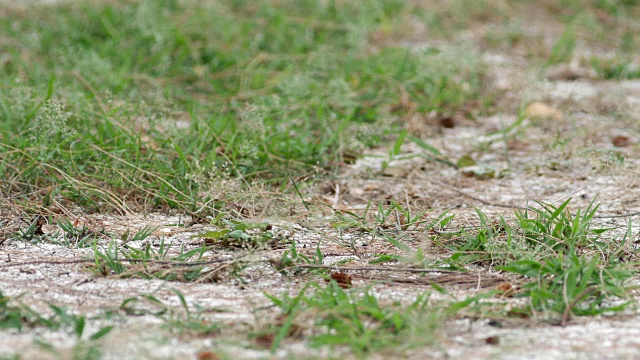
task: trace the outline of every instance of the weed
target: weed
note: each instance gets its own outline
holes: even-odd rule
[[[552,49],[548,59],[547,60],[547,64],[555,64],[568,61],[571,57],[576,46],[576,37],[574,31],[572,27],[567,27],[556,43]]]
[[[590,65],[604,80],[639,77],[633,63],[637,0],[506,1],[502,2],[458,0],[426,6],[430,2],[391,0],[349,1],[283,1],[267,0],[201,1],[79,1],[20,9],[9,3],[0,12],[0,75],[0,194],[25,215],[24,226],[11,237],[28,243],[49,242],[59,246],[92,248],[92,273],[104,276],[191,282],[207,282],[223,269],[237,276],[247,267],[264,261],[262,250],[283,250],[272,264],[284,280],[317,276],[329,283],[311,281],[295,295],[267,295],[280,314],[264,331],[263,340],[273,351],[295,336],[307,335],[312,346],[349,348],[357,356],[366,357],[432,343],[444,318],[463,310],[507,309],[490,291],[434,307],[425,293],[409,304],[387,301],[370,288],[354,289],[346,273],[339,283],[329,278],[322,242],[311,253],[302,253],[290,233],[279,233],[270,222],[256,222],[239,217],[282,215],[297,195],[312,221],[317,210],[305,190],[319,177],[335,175],[369,148],[392,142],[383,168],[400,159],[406,141],[419,146],[425,159],[457,169],[474,158],[449,158],[461,148],[443,143],[443,151],[412,133],[405,121],[415,119],[431,133],[430,114],[455,114],[456,120],[440,131],[465,135],[479,127],[495,126],[475,118],[495,101],[504,98],[510,111],[515,90],[495,95],[490,84],[507,89],[513,85],[501,67],[522,70],[520,52],[543,56],[545,66],[569,61],[585,42],[595,41],[627,52],[623,58],[592,59]],[[339,231],[338,246],[371,263],[401,262],[419,268],[441,266],[451,270],[475,266],[510,273],[523,291],[514,295],[529,299],[528,307],[512,309],[519,316],[571,317],[620,311],[631,302],[623,283],[631,274],[622,264],[637,259],[631,220],[621,239],[604,239],[611,229],[594,226],[597,204],[571,213],[569,199],[559,205],[540,202],[515,212],[515,216],[492,219],[477,209],[478,226],[448,230],[454,216],[446,212],[434,214],[393,201],[369,203],[364,211],[335,210],[330,224]],[[192,214],[194,222],[209,218],[214,229],[192,237],[200,245],[190,249],[163,238],[149,239],[156,229],[146,226],[136,233],[128,231],[117,239],[65,220],[61,215],[95,211],[125,214],[170,209]],[[99,358],[100,350],[93,341],[109,333],[109,327],[87,334],[89,317],[53,305],[47,317],[0,294],[0,326],[17,330],[40,327],[60,330],[79,340],[73,357]],[[127,298],[116,314],[155,316],[180,336],[217,336],[222,326],[206,318],[206,311],[175,291],[179,307],[171,306],[154,293]],[[514,123],[483,139],[473,157],[494,159],[495,144],[500,146],[509,168],[515,173],[521,164],[510,140],[531,139],[524,131],[525,113],[523,108]],[[528,30],[530,19],[513,18],[535,7],[537,13],[554,12],[565,30],[549,51],[534,50],[529,41],[545,42],[547,29]],[[498,63],[500,72],[489,76],[478,50],[491,46],[516,46],[517,62],[488,53],[487,60]],[[236,255],[247,251],[252,259],[214,260],[202,260],[211,248]],[[614,165],[627,164],[633,147],[606,154]],[[559,136],[553,147],[566,150],[576,139]],[[356,248],[356,234],[365,239],[376,254]],[[446,46],[436,36],[474,41]],[[59,226],[59,233],[42,234],[44,221]],[[428,24],[428,46],[424,42],[422,22]],[[379,271],[382,267],[360,267],[360,271]],[[3,226],[13,226],[12,220],[0,219]],[[446,293],[442,285],[432,284],[433,289]],[[56,349],[41,340],[42,349]]]
[[[158,227],[146,226],[142,228],[132,236],[129,229],[126,230],[121,237],[122,242],[125,243],[132,241],[132,242],[145,240],[147,238],[155,231],[156,231]]]
[[[53,328],[62,327],[70,327],[75,335],[79,340],[83,337],[86,323],[86,317],[82,315],[75,315],[68,312],[63,308],[50,304],[50,307],[53,311],[55,315],[54,320],[50,320]],[[112,330],[113,326],[107,326],[90,335],[88,340],[97,340],[105,336]]]
[[[521,260],[515,261],[498,269],[520,274],[531,280],[523,286],[524,291],[523,295],[529,298],[529,310],[534,314],[542,312],[547,316],[555,314],[562,314],[562,323],[565,325],[571,315],[588,316],[620,311],[632,302],[628,301],[620,303],[613,302],[612,298],[628,299],[628,295],[622,284],[627,279],[632,276],[631,272],[612,265],[606,266],[597,260],[579,256],[573,251],[566,254],[562,252],[554,257],[548,257],[541,260]]]
[[[416,346],[420,343],[425,344],[434,340],[433,334],[437,326],[438,312],[427,305],[429,297],[425,294],[418,296],[414,302],[405,307],[398,303],[382,306],[370,289],[360,290],[355,289],[345,290],[332,279],[326,287],[310,282],[293,298],[285,294],[282,298],[266,294],[272,302],[280,308],[285,319],[281,325],[275,329],[275,336],[271,349],[277,349],[281,342],[290,332],[291,328],[297,320],[311,314],[314,320],[314,333],[309,339],[310,345],[315,347],[328,346],[332,347],[346,345],[358,354],[362,354],[387,348],[398,347],[409,344]]]
[[[84,337],[87,318],[83,315],[78,315],[72,314],[64,309],[53,304],[48,305],[53,314],[49,316],[43,315],[24,305],[12,305],[19,299],[6,297],[0,291],[0,328],[22,330],[26,327],[35,327],[42,326],[54,331],[61,330],[72,333],[79,341]],[[113,326],[107,326],[100,329],[88,337],[89,341],[97,340],[105,336],[112,330]]]
[[[573,215],[567,208],[571,200],[569,198],[559,206],[538,202],[539,208],[530,207],[515,211],[515,224],[508,223],[503,217],[492,223],[482,211],[475,209],[481,224],[478,228],[471,231],[464,230],[459,234],[448,235],[444,238],[455,236],[459,240],[449,244],[444,244],[442,239],[436,239],[437,243],[446,247],[454,253],[445,261],[448,265],[457,267],[464,264],[475,263],[494,265],[504,265],[512,260],[520,258],[522,253],[527,253],[529,258],[544,257],[562,252],[575,251],[581,252],[598,250],[606,246],[600,240],[601,236],[612,228],[593,228],[592,223],[599,206],[593,200],[584,211],[580,209]]]
[[[493,264],[496,262],[504,261],[503,258],[509,258],[509,255],[502,252],[507,249],[511,248],[513,231],[502,217],[497,222],[491,222],[482,211],[475,209],[481,224],[479,228],[472,232],[464,231],[458,234],[450,234],[446,237],[455,236],[461,236],[462,244],[453,244],[445,246],[454,253],[444,262],[449,266],[458,269],[460,264]]]
[[[38,223],[41,217],[37,216],[32,219],[28,224],[28,226],[19,228],[17,233],[11,238],[24,241],[29,241],[29,242],[37,240],[36,235],[38,228]]]
[[[593,248],[602,234],[611,229],[607,228],[592,228],[592,220],[596,213],[599,206],[595,204],[595,198],[583,212],[580,208],[574,215],[566,209],[572,198],[570,198],[557,207],[539,201],[540,209],[528,208],[523,211],[516,211],[517,224],[525,239],[533,246],[545,246],[554,251],[572,249]],[[536,218],[530,217],[530,213],[536,213]]]
[[[349,228],[355,228],[367,232],[393,230],[397,231],[410,230],[421,228],[431,229],[435,227],[445,226],[453,218],[445,212],[431,219],[426,218],[429,211],[421,211],[417,213],[413,213],[410,208],[404,206],[392,200],[387,207],[382,203],[378,203],[377,212],[371,212],[372,206],[371,202],[368,202],[361,215],[347,211],[334,211],[335,216],[333,226],[344,229]]]
[[[95,261],[93,271],[105,276],[113,274],[123,277],[157,278],[172,281],[192,281],[202,278],[204,266],[193,266],[181,267],[182,263],[195,257],[198,261],[202,258],[206,250],[205,246],[187,251],[182,246],[176,255],[168,256],[172,244],[166,245],[163,237],[157,250],[148,243],[141,249],[132,248],[128,246],[124,247],[119,246],[116,241],[112,241],[108,246],[100,249],[95,244],[93,248]]]
[[[214,245],[232,248],[253,249],[258,249],[276,246],[279,241],[284,240],[277,236],[271,231],[272,225],[267,222],[256,223],[252,223],[234,220],[220,220],[216,222],[221,229],[209,231],[200,234],[194,235],[190,238],[203,239],[204,244]]]
[[[125,299],[120,305],[120,309],[128,315],[140,316],[143,315],[151,315],[159,318],[165,321],[165,325],[173,331],[181,335],[202,336],[208,336],[218,334],[220,330],[220,324],[206,320],[203,315],[209,309],[205,309],[195,304],[196,312],[191,311],[183,294],[176,290],[172,290],[179,300],[181,307],[181,311],[177,310],[160,300],[152,294],[145,294]]]
[[[422,211],[414,214],[410,209],[392,201],[388,208],[378,203],[377,212],[371,213],[371,203],[369,202],[361,215],[347,211],[334,211],[335,217],[332,225],[341,229],[355,228],[371,235],[370,244],[378,238],[392,245],[403,253],[402,255],[388,254],[380,254],[369,263],[381,263],[389,261],[402,261],[417,266],[425,267],[431,265],[432,261],[425,256],[422,248],[414,251],[405,239],[417,233],[419,235],[437,228],[445,228],[454,217],[446,211],[430,219],[427,215],[430,211]],[[354,248],[353,242],[343,245]]]
[[[633,67],[629,60],[619,59],[604,60],[596,58],[591,58],[590,63],[591,67],[595,70],[599,77],[603,79],[631,79],[640,78],[640,69]]]
[[[472,233],[464,231],[462,244],[448,246],[454,253],[444,262],[453,267],[471,263],[495,264],[497,269],[525,276],[526,281],[521,296],[529,297],[530,307],[518,313],[527,312],[535,314],[542,312],[547,316],[561,315],[564,325],[572,315],[585,316],[620,311],[629,305],[629,301],[618,304],[612,304],[612,298],[629,299],[623,285],[624,281],[632,276],[632,272],[621,267],[619,256],[602,257],[609,245],[599,240],[602,234],[612,229],[606,228],[593,228],[592,223],[598,207],[593,200],[584,212],[580,210],[573,214],[566,209],[572,199],[568,199],[559,206],[538,202],[539,208],[528,207],[524,210],[515,210],[515,225],[510,225],[502,218],[497,222],[491,223],[481,211],[477,210],[481,225]],[[613,253],[629,255],[628,241],[632,237],[630,223],[627,231]]]
[[[22,305],[13,305],[12,302],[15,302],[15,299],[5,296],[0,290],[0,327],[4,329],[15,329],[20,330],[25,326],[34,326],[46,324],[46,320],[39,314],[29,308]]]
[[[313,257],[309,257],[298,252],[295,240],[292,240],[291,244],[288,250],[285,250],[282,255],[280,260],[272,263],[279,272],[286,275],[299,275],[305,270],[298,268],[294,265],[300,264],[323,265],[324,256],[320,248],[320,243],[318,243]],[[323,269],[312,269],[306,271],[327,272]]]

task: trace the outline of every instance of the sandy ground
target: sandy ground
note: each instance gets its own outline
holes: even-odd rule
[[[516,51],[482,53],[494,87],[503,90],[501,102],[515,104],[489,117],[459,120],[454,127],[421,130],[421,122],[431,122],[427,115],[411,120],[415,130],[451,160],[470,153],[478,162],[506,175],[487,179],[465,176],[461,171],[429,159],[417,145],[405,144],[400,155],[383,170],[382,162],[388,159],[389,149],[374,149],[344,171],[339,180],[340,193],[314,194],[338,209],[361,209],[368,200],[394,200],[415,210],[432,208],[434,215],[446,210],[455,215],[454,228],[476,225],[475,206],[491,217],[512,217],[513,208],[531,203],[535,199],[557,204],[572,196],[571,209],[584,208],[594,199],[601,203],[598,223],[623,230],[629,217],[617,217],[640,211],[639,169],[640,81],[605,81],[594,79],[578,63],[572,70],[588,74],[576,80],[546,80],[545,75],[527,68],[527,60]],[[172,282],[99,276],[88,270],[89,263],[52,263],[84,259],[93,251],[49,243],[7,241],[0,248],[0,288],[6,296],[21,296],[20,301],[39,311],[48,312],[47,303],[54,303],[91,318],[112,309],[113,318],[88,320],[86,334],[93,333],[105,323],[117,324],[112,332],[98,342],[104,359],[196,359],[199,352],[212,348],[219,355],[241,359],[264,358],[299,358],[341,356],[340,351],[315,350],[291,339],[275,354],[254,346],[243,334],[265,322],[274,312],[264,294],[295,293],[307,279],[281,276],[270,264],[256,261],[279,258],[286,247],[250,254],[255,263],[236,276],[223,276],[215,282]],[[485,319],[460,318],[446,321],[434,346],[409,352],[406,358],[461,359],[633,359],[640,358],[640,319],[634,307],[613,317],[578,318],[564,328],[542,322],[507,320],[496,323]],[[307,219],[264,219],[283,232],[285,239],[295,239],[301,252],[311,254],[319,242],[327,264],[353,257],[352,266],[365,266],[375,253],[398,251],[359,232],[340,233],[321,219],[332,215],[318,213]],[[223,324],[219,335],[200,337],[174,333],[154,315],[128,316],[118,307],[129,298],[151,294],[177,310],[181,306],[174,289],[182,293],[193,310],[197,306],[211,310],[203,315],[208,321]],[[212,225],[174,226],[189,220],[163,214],[134,214],[125,216],[92,215],[82,218],[91,229],[117,233],[146,226],[158,226],[156,234],[145,241],[157,248],[163,236],[165,242],[191,249],[199,246],[190,236],[216,228]],[[67,332],[38,329],[31,331],[4,331],[0,343],[0,357],[19,353],[23,359],[71,358],[77,340]],[[425,283],[405,284],[378,280],[387,273],[371,271],[352,271],[355,286],[372,284],[380,299],[410,301],[429,288]],[[508,278],[487,269],[476,269],[483,279],[444,283],[458,300],[490,288]],[[562,113],[562,117],[526,120],[505,138],[498,131],[516,122],[518,105],[538,101]],[[207,257],[219,260],[238,258],[241,252],[216,248]],[[614,139],[621,136],[628,140],[624,146],[616,146]],[[50,352],[39,342],[52,344],[58,352]],[[410,245],[418,246],[429,238],[425,235]],[[489,337],[497,337],[497,344],[487,344]],[[344,246],[345,240],[354,243],[352,250]],[[429,44],[409,43],[415,49]],[[131,242],[131,247],[141,247],[143,242]],[[432,274],[435,280],[447,274]],[[99,245],[108,246],[106,237]],[[411,274],[397,275],[409,279]]]

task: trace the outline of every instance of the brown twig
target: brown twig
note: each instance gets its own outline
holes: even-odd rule
[[[470,199],[477,201],[485,205],[495,207],[509,208],[514,209],[535,209],[530,206],[518,206],[499,203],[489,201],[466,193],[466,192],[457,189],[450,185],[449,185],[435,181],[441,186],[446,187],[455,192]],[[620,218],[636,216],[640,215],[640,212],[631,212],[631,213],[615,215],[597,215],[593,217],[602,219],[609,218]]]
[[[154,260],[132,259],[118,259],[119,262],[136,263],[143,263],[161,265],[169,265],[179,267],[190,267],[208,265],[213,264],[234,261],[227,259],[221,259],[205,261],[189,262],[178,262],[167,260]],[[48,265],[67,265],[72,264],[95,263],[96,259],[78,259],[74,260],[38,260],[4,264],[0,265],[0,269],[5,268],[18,267],[22,266],[47,264]]]
[[[305,269],[303,268],[312,269],[324,269],[342,271],[378,271],[399,272],[422,273],[465,273],[462,271],[443,269],[427,269],[405,268],[396,268],[388,267],[390,268],[380,267],[346,267],[326,265],[320,265],[305,264],[301,265],[293,265],[289,267]]]
[[[581,301],[584,298],[592,293],[596,290],[596,286],[591,286],[587,288],[572,300],[565,308],[563,312],[561,324],[564,328],[568,322],[571,313],[571,309],[573,309],[577,303]]]

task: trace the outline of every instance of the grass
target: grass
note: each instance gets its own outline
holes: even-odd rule
[[[631,223],[621,239],[613,242],[604,240],[606,233],[615,229],[593,227],[593,221],[599,206],[594,201],[584,210],[578,209],[574,214],[568,210],[570,198],[558,206],[539,202],[537,206],[514,211],[513,222],[501,217],[493,221],[481,211],[476,209],[479,225],[473,228],[454,231],[443,230],[453,219],[445,213],[410,225],[422,225],[422,231],[435,230],[435,235],[430,236],[432,242],[446,250],[446,256],[439,258],[425,257],[426,249],[413,247],[404,239],[411,230],[397,225],[402,231],[384,231],[384,224],[391,213],[397,212],[401,205],[393,204],[386,209],[380,205],[377,214],[367,217],[368,208],[363,215],[337,213],[340,226],[349,226],[376,236],[394,246],[397,253],[379,254],[370,262],[374,264],[400,262],[414,267],[455,269],[465,271],[474,266],[522,275],[521,292],[516,296],[529,298],[529,306],[512,313],[520,316],[527,314],[532,317],[552,318],[560,316],[564,326],[573,314],[581,316],[623,311],[631,302],[625,283],[634,273],[631,264],[620,261],[620,257],[636,257],[628,252],[627,245],[632,236]],[[617,298],[622,302],[615,305],[606,305]]]
[[[445,210],[410,207],[409,194],[403,199],[370,200],[362,210],[344,207],[328,208],[315,196],[315,183],[335,177],[368,150],[382,145],[389,148],[381,170],[403,160],[404,145],[418,146],[427,163],[454,169],[485,166],[483,157],[496,145],[504,145],[509,170],[474,175],[474,181],[493,181],[518,169],[510,162],[509,141],[526,136],[523,126],[535,127],[521,113],[514,124],[487,133],[502,137],[456,159],[426,135],[412,128],[412,121],[428,123],[432,117],[466,121],[469,128],[480,127],[476,115],[494,113],[504,94],[495,92],[480,51],[518,50],[541,69],[574,61],[585,41],[615,52],[615,56],[580,59],[605,80],[639,78],[635,63],[637,1],[567,0],[535,3],[553,16],[555,38],[545,44],[517,15],[532,2],[456,0],[428,8],[427,3],[395,0],[355,1],[201,1],[196,0],[84,1],[22,9],[10,6],[0,10],[0,157],[0,195],[22,223],[7,240],[24,245],[75,249],[88,274],[117,281],[170,281],[172,285],[204,286],[219,281],[236,281],[239,288],[266,275],[293,286],[287,293],[264,292],[271,305],[250,310],[258,319],[262,310],[277,310],[264,324],[223,324],[211,320],[214,309],[195,304],[179,291],[171,291],[171,303],[156,293],[128,295],[113,312],[125,319],[154,316],[178,339],[223,338],[243,348],[266,348],[275,353],[296,343],[364,358],[376,354],[404,355],[414,349],[433,346],[448,332],[448,321],[457,318],[523,318],[567,325],[573,317],[620,313],[635,303],[627,287],[638,252],[633,248],[632,222],[620,236],[613,228],[598,226],[596,201],[577,211],[568,199],[557,205],[538,201],[504,216],[491,217],[478,208],[472,227]],[[0,293],[0,327],[21,332],[43,327],[78,339],[75,358],[100,358],[97,340],[108,335],[115,323],[90,334],[85,330],[94,317],[49,304],[50,315],[44,315]],[[103,213],[127,214],[153,211],[186,214],[208,229],[190,234],[186,244],[153,235],[158,228],[150,226],[117,235],[76,221],[78,214]],[[363,284],[331,269],[357,262],[370,266],[363,272],[414,270],[412,281],[429,284],[435,293],[422,293],[408,301],[387,300],[377,292],[378,281]],[[438,270],[445,274],[473,275],[480,270],[503,275],[511,282],[499,288],[457,297],[426,274]],[[338,236],[279,231],[272,217],[319,222]],[[478,32],[477,43],[459,41],[460,31]],[[327,249],[346,251],[339,261],[328,263]],[[305,234],[324,235],[311,247]],[[40,341],[41,348],[56,351],[55,346]],[[514,307],[510,296],[526,300]],[[422,24],[428,36],[412,27]],[[395,284],[396,276],[379,282]],[[567,143],[577,135],[565,133]],[[45,224],[57,230],[43,232]]]
[[[346,289],[332,279],[327,286],[321,286],[316,283],[309,283],[293,298],[286,294],[281,297],[267,295],[272,302],[281,309],[280,323],[276,323],[266,334],[272,333],[271,349],[277,349],[285,338],[296,333],[295,329],[301,327],[296,323],[306,316],[310,316],[314,319],[313,332],[308,341],[312,347],[333,347],[346,346],[359,355],[394,347],[418,346],[435,342],[435,333],[440,315],[440,311],[428,305],[428,294],[419,295],[412,304],[404,305],[397,303],[383,306],[370,289]]]
[[[403,124],[399,121],[409,110],[427,112],[434,109],[456,111],[481,94],[482,74],[475,57],[459,58],[463,48],[420,52],[397,46],[384,46],[377,52],[364,51],[373,44],[370,35],[394,27],[413,8],[399,1],[327,4],[309,1],[273,6],[267,1],[204,4],[196,1],[181,3],[169,1],[120,2],[89,4],[84,2],[35,9],[34,17],[22,17],[18,12],[4,15],[13,19],[4,24],[9,58],[0,87],[0,113],[3,133],[15,135],[1,138],[4,192],[20,195],[18,199],[41,211],[75,202],[88,210],[108,208],[117,211],[171,207],[193,212],[224,207],[229,200],[219,195],[226,185],[242,189],[257,179],[277,187],[289,183],[288,171],[298,177],[309,172],[333,173],[341,163],[397,133]]]
[[[101,352],[97,341],[110,333],[113,328],[112,324],[100,328],[92,334],[87,334],[85,330],[89,320],[96,320],[94,319],[89,319],[84,315],[77,315],[72,313],[65,309],[49,303],[49,309],[50,315],[43,314],[21,303],[19,298],[14,298],[3,295],[0,291],[0,328],[5,330],[12,329],[20,331],[29,329],[42,328],[46,329],[51,332],[61,332],[67,337],[72,336],[75,340],[75,344],[72,350],[74,358],[81,359],[97,359],[101,358]],[[45,341],[40,339],[36,339],[36,344],[47,351],[57,355],[56,349]]]
[[[90,211],[101,209],[123,212],[145,209],[179,208],[183,211],[213,213],[232,202],[248,201],[241,189],[254,189],[256,180],[284,190],[290,186],[291,174],[300,179],[314,173],[329,175],[367,148],[383,143],[403,128],[402,119],[415,113],[468,111],[477,104],[491,104],[491,93],[483,96],[484,78],[481,64],[468,47],[433,48],[426,51],[413,51],[393,43],[376,44],[374,35],[402,30],[406,19],[423,14],[421,7],[398,1],[320,3],[314,0],[276,5],[264,0],[205,4],[195,1],[79,3],[33,8],[34,17],[21,16],[20,10],[6,10],[4,28],[7,59],[0,88],[0,113],[2,123],[0,144],[3,150],[0,165],[4,193],[11,194],[32,211],[51,213],[53,209],[77,204]],[[549,53],[548,64],[569,61],[582,26],[577,15],[600,9],[619,17],[634,11],[633,4],[614,6],[607,2],[566,1],[569,25]],[[610,63],[594,60],[592,65],[604,78],[635,77],[635,71],[622,62]],[[470,6],[459,0],[459,10],[469,13],[460,19],[464,25],[493,7],[486,3]],[[624,33],[626,47],[632,39]]]

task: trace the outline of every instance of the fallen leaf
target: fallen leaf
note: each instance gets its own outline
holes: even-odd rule
[[[547,79],[551,81],[559,81],[563,80],[568,81],[574,81],[579,79],[583,76],[577,72],[570,69],[563,69],[554,72],[550,72],[547,76]]]
[[[295,323],[291,323],[289,326],[288,333],[287,331],[287,336],[293,337],[300,336],[302,333],[303,327]],[[280,327],[284,326],[288,319],[288,315],[282,314],[281,314],[276,317],[275,326]]]
[[[492,336],[485,338],[485,343],[491,345],[498,345],[500,341],[500,338],[497,336]]]
[[[255,344],[262,348],[270,348],[272,345],[275,338],[274,334],[270,333],[265,333],[254,338]]]
[[[469,166],[461,168],[461,172],[463,176],[470,177],[474,177],[481,180],[491,179],[496,177],[496,170],[488,166],[480,165],[474,166]]]
[[[220,356],[215,353],[211,351],[202,351],[197,354],[197,360],[219,360],[220,358]]]
[[[352,280],[351,276],[343,272],[335,272],[331,274],[331,279],[333,279],[340,287],[345,289],[353,287],[352,286]]]
[[[630,139],[628,136],[620,135],[612,138],[612,142],[615,147],[625,147],[629,145],[630,143]]]
[[[561,121],[565,118],[562,112],[544,103],[540,102],[533,102],[527,106],[524,112],[528,118],[533,118],[548,119],[552,120]]]
[[[49,224],[44,224],[46,225],[42,225],[41,229],[43,233],[47,235],[51,234],[60,233],[61,231],[61,230],[58,226]]]
[[[472,166],[476,166],[476,162],[470,155],[466,154],[462,156],[461,156],[456,163],[456,165],[460,168]]]
[[[375,191],[380,190],[380,185],[379,183],[369,182],[363,185],[361,189],[364,191]]]
[[[589,69],[576,66],[575,64],[568,64],[565,63],[550,67],[546,72],[546,79],[552,81],[575,81],[580,79],[589,77]]]
[[[498,285],[494,288],[502,293],[497,296],[502,297],[512,297],[514,292],[514,288],[511,284],[507,282],[504,282]]]
[[[457,125],[456,120],[452,117],[447,116],[439,119],[439,122],[442,127],[447,128],[453,128]]]
[[[529,143],[516,139],[512,139],[508,140],[506,145],[508,150],[525,150],[529,149]]]
[[[386,166],[382,171],[382,175],[396,178],[400,178],[405,177],[408,173],[409,172],[407,168],[402,166]]]

